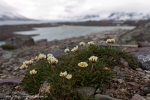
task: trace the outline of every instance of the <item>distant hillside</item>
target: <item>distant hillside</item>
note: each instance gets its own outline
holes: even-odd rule
[[[23,16],[16,13],[0,13],[0,21],[9,20],[29,20],[29,19]]]

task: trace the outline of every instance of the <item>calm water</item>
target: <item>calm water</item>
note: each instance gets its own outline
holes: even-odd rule
[[[37,28],[33,28],[36,30],[31,31],[15,32],[15,34],[20,34],[27,35],[34,34],[38,34],[40,35],[36,36],[33,37],[35,41],[42,39],[47,39],[49,41],[55,40],[55,39],[59,40],[67,38],[82,36],[89,34],[94,33],[105,31],[112,30],[117,28],[126,29],[132,29],[136,27],[132,26],[134,27],[130,26],[112,26],[114,27],[110,26],[104,27],[86,26],[61,26],[57,27],[53,27]]]
[[[5,25],[15,25],[28,24],[38,24],[47,23],[51,23],[64,22],[78,22],[76,21],[72,20],[74,21],[64,20],[45,20],[31,21],[33,20],[29,21],[19,21],[11,20],[13,21],[6,20],[8,21],[0,21],[0,26]]]

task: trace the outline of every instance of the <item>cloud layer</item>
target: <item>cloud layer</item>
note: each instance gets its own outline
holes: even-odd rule
[[[97,14],[101,16],[102,17],[108,16],[109,13],[114,12],[135,12],[150,13],[149,8],[150,10],[150,1],[148,0],[5,0],[6,3],[2,2],[2,4],[0,1],[0,6],[5,6],[0,8],[6,11],[6,9],[11,11],[12,9],[10,8],[14,8],[13,10],[25,16],[30,18],[43,19],[56,19],[60,17],[69,16],[69,17],[76,16],[88,15],[93,14]],[[7,4],[8,9],[5,7]],[[8,6],[9,5],[11,6]]]

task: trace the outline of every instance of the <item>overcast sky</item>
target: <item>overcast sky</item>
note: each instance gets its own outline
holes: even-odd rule
[[[113,12],[131,12],[146,13],[150,13],[150,0],[0,0],[0,12],[16,12],[26,17],[40,19],[55,19],[62,16],[77,16],[84,15],[97,14],[101,16],[101,17],[106,16],[110,13]]]

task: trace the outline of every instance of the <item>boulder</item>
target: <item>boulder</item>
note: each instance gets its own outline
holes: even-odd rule
[[[133,52],[132,54],[134,54],[136,58],[139,63],[139,65],[142,69],[146,70],[150,70],[150,51],[149,53],[150,47],[142,47],[144,48],[139,48],[137,52]]]
[[[5,44],[12,45],[13,45],[17,47],[26,46],[31,46],[35,44],[34,39],[29,36],[18,36],[10,38],[5,41],[7,43]]]

